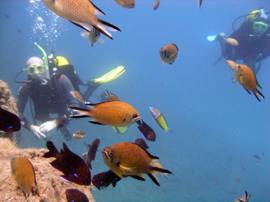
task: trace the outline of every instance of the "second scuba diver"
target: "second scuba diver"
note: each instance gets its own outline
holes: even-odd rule
[[[31,131],[36,136],[39,138],[46,138],[49,132],[56,128],[60,129],[61,132],[66,140],[71,140],[71,134],[67,128],[67,125],[69,121],[70,111],[67,105],[74,104],[80,104],[79,101],[72,96],[72,92],[76,91],[80,92],[79,86],[82,85],[87,87],[86,91],[82,94],[84,99],[87,100],[98,86],[111,81],[117,78],[124,73],[125,69],[121,66],[112,70],[103,76],[99,78],[91,80],[86,84],[84,84],[76,73],[73,67],[65,57],[61,56],[56,56],[52,54],[48,56],[44,50],[38,44],[34,44],[43,52],[43,59],[35,56],[28,59],[26,63],[27,80],[20,82],[22,85],[19,92],[18,101],[19,114],[22,121],[22,126]],[[32,105],[29,109],[32,109],[33,122],[29,121],[24,114],[25,109],[28,99]],[[56,114],[56,117],[52,117],[51,114]],[[38,125],[38,121],[43,124]]]
[[[222,55],[226,60],[234,60],[232,61],[242,60],[243,63],[251,67],[256,74],[259,70],[261,65],[261,61],[267,58],[270,54],[270,20],[262,8],[251,12],[247,15],[245,20],[238,29],[235,30],[234,25],[240,18],[245,16],[241,16],[234,21],[233,26],[234,32],[226,38],[223,33],[218,35],[214,38],[219,42],[221,47]],[[231,38],[237,41],[238,45],[234,46],[229,43],[225,40],[223,40],[227,38]]]

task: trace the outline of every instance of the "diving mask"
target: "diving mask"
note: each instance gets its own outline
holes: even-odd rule
[[[44,73],[45,69],[42,65],[33,65],[29,66],[26,68],[27,72],[28,75],[30,76],[42,74]]]

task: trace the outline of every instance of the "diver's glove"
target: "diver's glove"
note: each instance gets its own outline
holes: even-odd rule
[[[53,121],[48,121],[42,124],[41,124],[39,128],[42,133],[47,134],[58,127],[58,120],[51,120]]]
[[[31,124],[29,127],[30,131],[37,137],[40,139],[42,138],[46,138],[46,135],[41,131],[39,126]]]

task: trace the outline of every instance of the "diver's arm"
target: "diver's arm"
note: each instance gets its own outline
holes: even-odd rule
[[[26,117],[24,115],[24,111],[29,97],[30,91],[30,90],[27,84],[22,84],[24,85],[20,88],[18,98],[18,105],[19,115],[22,121],[22,126],[26,128],[27,129],[31,128],[30,127],[30,124]]]
[[[230,35],[230,37],[238,39],[242,37],[242,36],[246,36],[252,33],[251,32],[252,21],[245,20],[247,21],[244,21],[242,25]]]

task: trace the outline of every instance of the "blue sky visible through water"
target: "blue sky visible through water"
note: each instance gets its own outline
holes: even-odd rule
[[[96,201],[107,202],[117,201],[122,202],[130,201],[155,202],[173,201],[196,202],[224,202],[233,201],[246,190],[251,193],[251,202],[270,202],[270,126],[269,122],[270,108],[270,59],[264,61],[258,76],[266,99],[260,103],[253,96],[249,95],[236,83],[232,83],[232,73],[222,61],[213,68],[212,63],[221,55],[218,43],[209,43],[206,39],[207,35],[223,32],[230,34],[232,21],[239,16],[247,13],[253,9],[260,7],[270,10],[269,1],[263,0],[205,0],[201,9],[197,7],[196,0],[161,0],[160,9],[152,11],[152,1],[137,0],[136,9],[124,9],[111,0],[95,0],[96,5],[106,12],[106,16],[101,18],[122,28],[122,33],[113,33],[114,41],[102,37],[105,43],[90,47],[86,40],[80,36],[81,30],[61,18],[57,18],[39,2],[32,3],[28,0],[1,0],[0,7],[0,78],[8,82],[16,96],[20,85],[14,83],[14,75],[23,68],[28,57],[40,54],[33,44],[36,40],[49,51],[54,50],[57,54],[67,56],[75,67],[78,73],[84,81],[102,74],[116,66],[123,65],[127,68],[126,73],[118,80],[100,87],[90,99],[95,102],[99,101],[98,97],[102,90],[108,88],[122,99],[134,105],[141,113],[146,122],[154,128],[158,136],[156,142],[150,144],[150,152],[160,157],[161,163],[175,174],[165,177],[159,176],[161,187],[156,187],[149,178],[144,182],[128,179],[121,181],[116,188],[110,187],[102,191],[93,190]],[[131,126],[127,134],[123,136],[116,134],[111,128],[88,124],[87,119],[71,121],[70,130],[82,129],[87,132],[87,137],[79,141],[69,141],[68,146],[79,155],[86,151],[85,144],[96,138],[101,138],[101,146],[91,175],[107,170],[100,154],[101,149],[110,144],[122,141],[132,141],[141,136],[135,126]],[[159,56],[159,50],[165,43],[176,43],[179,48],[179,56],[173,65],[162,65]],[[167,135],[155,123],[148,110],[148,106],[155,106],[164,113],[171,129]],[[38,140],[24,129],[21,146],[45,146],[45,141]],[[60,147],[64,141],[60,133],[52,133],[52,139]],[[260,162],[254,158],[255,153],[261,157]]]

